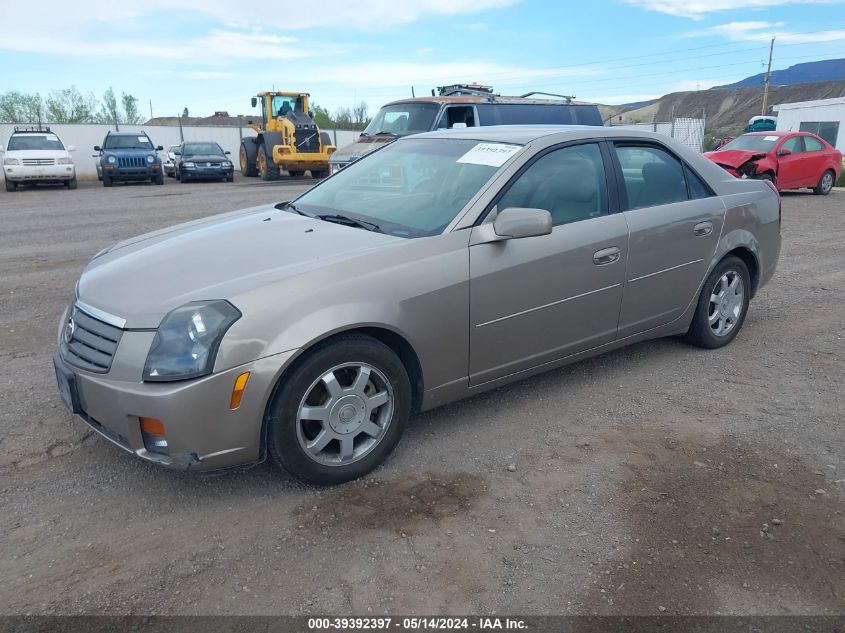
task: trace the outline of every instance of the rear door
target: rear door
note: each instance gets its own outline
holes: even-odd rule
[[[628,248],[628,230],[622,213],[609,213],[617,208],[615,200],[610,201],[601,143],[589,142],[551,149],[534,160],[507,185],[496,202],[496,208],[521,207],[543,208],[551,213],[554,226],[552,234],[500,242],[476,244],[470,247],[470,385],[474,386],[610,342],[615,338]]]
[[[714,254],[723,224],[725,209],[722,202],[692,169],[661,144],[650,142],[619,142],[614,144],[625,201],[624,216],[631,233],[624,294],[619,323],[618,338],[624,338],[668,323],[681,315],[695,297]]]

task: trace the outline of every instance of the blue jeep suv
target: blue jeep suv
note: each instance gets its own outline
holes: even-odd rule
[[[156,152],[164,149],[160,146],[154,146],[145,132],[122,132],[108,131],[101,147],[95,145],[94,150],[100,153],[97,165],[98,176],[105,187],[110,187],[114,182],[125,181],[149,181],[159,185],[164,185],[164,176],[160,159]]]

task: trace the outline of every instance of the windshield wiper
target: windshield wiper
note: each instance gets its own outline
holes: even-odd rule
[[[388,136],[398,137],[399,135],[393,132],[387,131],[380,131],[367,136],[389,135]]]
[[[289,210],[294,212],[300,215],[311,218],[316,217],[303,211],[296,207],[295,203],[288,201],[279,203],[274,206],[280,210]]]
[[[378,224],[338,214],[324,214],[315,216],[316,217],[324,221],[360,228],[375,232],[382,232]]]

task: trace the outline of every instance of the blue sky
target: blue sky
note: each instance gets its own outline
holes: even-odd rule
[[[774,69],[801,62],[845,56],[845,0],[784,1],[770,0],[599,0],[572,2],[541,0],[326,0],[310,3],[273,2],[244,4],[219,0],[151,0],[108,4],[41,0],[34,11],[25,1],[0,0],[3,27],[0,39],[0,91],[47,92],[72,85],[99,96],[109,87],[138,96],[147,116],[150,99],[155,116],[176,115],[187,106],[193,115],[207,115],[216,110],[249,115],[249,96],[270,88],[309,91],[314,101],[332,110],[366,100],[371,112],[387,101],[410,96],[412,85],[422,95],[437,85],[473,81],[493,85],[498,93],[515,94],[536,90],[575,95],[580,99],[612,104],[642,100],[678,90],[692,90],[732,82],[763,70],[770,36],[776,36]]]

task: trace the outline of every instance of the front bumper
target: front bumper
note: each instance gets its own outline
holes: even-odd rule
[[[145,167],[123,167],[111,165],[106,165],[102,166],[102,175],[110,177],[114,181],[137,181],[150,180],[155,178],[162,173],[161,164],[155,163]]]
[[[234,171],[234,166],[228,167],[202,167],[188,168],[182,167],[179,173],[180,178],[184,180],[199,180],[204,179],[211,180],[215,179],[232,178]]]
[[[65,181],[73,179],[75,175],[75,166],[72,164],[55,164],[57,165],[38,166],[16,165],[4,165],[4,175],[7,180],[15,182],[46,182]]]
[[[73,395],[62,399],[74,402],[73,412],[106,439],[141,458],[172,469],[199,471],[218,470],[257,462],[262,458],[262,428],[267,403],[282,369],[295,352],[279,354],[193,380],[152,383],[140,381],[141,370],[133,359],[147,354],[154,332],[124,331],[109,374],[95,374],[72,366],[58,353],[53,357],[60,392],[64,383],[71,382]],[[154,418],[163,422],[167,447],[164,454],[145,444],[140,425],[140,417]],[[250,376],[239,407],[230,410],[230,402],[235,380],[247,370]]]

